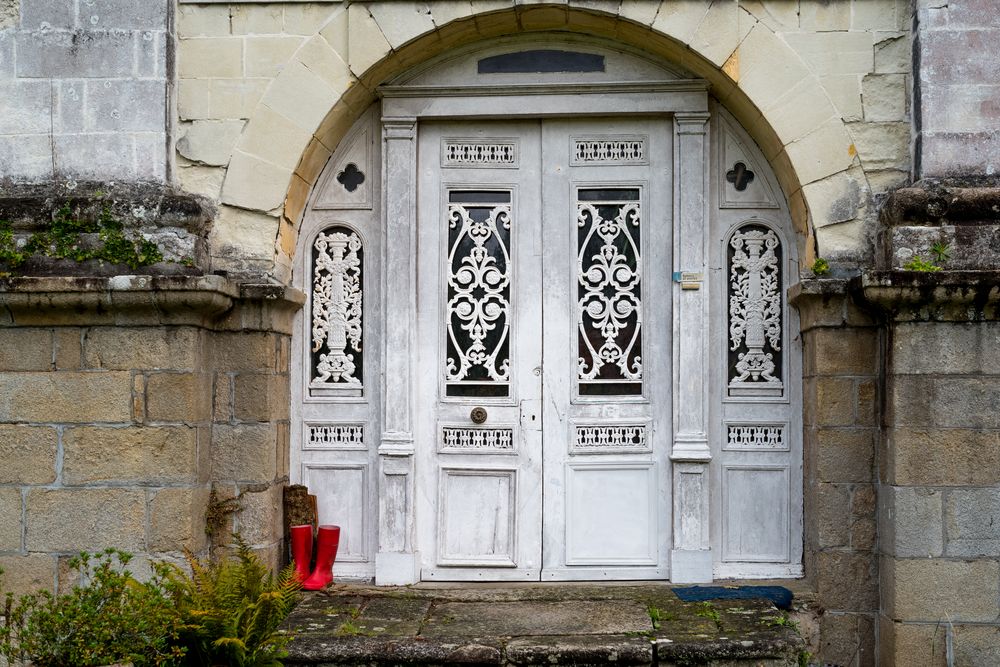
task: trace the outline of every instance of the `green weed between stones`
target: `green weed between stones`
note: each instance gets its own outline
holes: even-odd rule
[[[93,221],[78,219],[67,204],[56,213],[51,224],[47,229],[32,234],[21,248],[17,247],[10,221],[0,221],[0,263],[15,271],[31,256],[36,254],[58,259],[64,259],[80,262],[94,260],[115,265],[126,265],[133,269],[163,261],[162,251],[156,243],[133,234],[127,236],[123,224],[112,215],[109,206],[105,205],[97,219]],[[96,236],[96,240],[88,240],[85,235]]]
[[[722,622],[721,617],[717,609],[713,606],[711,602],[706,601],[704,602],[698,603],[695,615],[711,620],[714,622],[718,629],[722,630]]]
[[[112,548],[96,554],[81,554],[68,562],[80,581],[70,592],[56,596],[46,591],[16,597],[7,592],[0,622],[0,657],[13,664],[28,663],[48,667],[92,667],[128,661],[138,667],[198,666],[279,667],[291,635],[278,629],[298,600],[299,585],[291,567],[275,577],[238,535],[235,556],[204,563],[188,553],[190,575],[173,564],[152,563],[152,577],[139,583],[128,570],[132,555]]]
[[[820,277],[829,274],[831,270],[830,266],[827,260],[822,258],[817,258],[811,267],[811,271],[815,276]]]

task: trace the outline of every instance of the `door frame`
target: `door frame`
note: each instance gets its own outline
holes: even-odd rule
[[[420,578],[415,534],[414,407],[418,347],[413,340],[417,289],[416,259],[417,211],[417,134],[420,121],[601,116],[605,117],[660,116],[673,120],[673,218],[672,347],[673,368],[671,461],[672,465],[673,543],[670,555],[671,580],[678,583],[711,582],[714,571],[709,525],[710,513],[709,383],[710,345],[703,333],[709,330],[709,294],[708,249],[710,245],[709,204],[709,84],[699,79],[629,83],[509,84],[494,86],[385,85],[378,89],[381,100],[384,267],[392,267],[382,284],[383,342],[382,432],[378,450],[378,548],[375,561],[376,584],[411,584]]]

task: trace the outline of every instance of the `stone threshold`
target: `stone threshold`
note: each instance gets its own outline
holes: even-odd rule
[[[797,630],[788,623],[788,615],[766,600],[714,600],[707,602],[683,602],[673,593],[673,586],[664,583],[588,584],[443,585],[391,587],[339,584],[307,596],[288,619],[285,630],[294,632],[285,666],[323,665],[648,665],[714,665],[730,667],[794,667],[806,647]]]

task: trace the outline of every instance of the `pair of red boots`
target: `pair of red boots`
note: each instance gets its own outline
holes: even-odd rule
[[[322,525],[318,526],[315,567],[310,575],[310,567],[313,551],[313,525],[298,525],[290,527],[292,557],[297,577],[301,583],[304,590],[319,590],[331,582],[333,578],[332,569],[338,550],[340,534],[340,527],[335,525]]]

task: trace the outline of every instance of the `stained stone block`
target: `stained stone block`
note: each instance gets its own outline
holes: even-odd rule
[[[130,373],[126,372],[81,373],[67,372],[45,372],[9,374],[0,385],[0,421],[18,421],[48,423],[71,422],[126,422],[131,419],[132,385]]]
[[[150,527],[149,550],[154,551],[176,551],[183,547],[196,551],[202,549],[206,543],[205,520],[209,496],[209,490],[205,488],[168,488],[157,491],[150,502]]]
[[[35,426],[24,424],[0,424],[0,459],[3,463],[0,467],[0,484],[48,484],[56,479],[57,430],[53,427]]]
[[[91,368],[114,369],[147,369],[196,370],[201,366],[200,357],[201,338],[198,330],[191,328],[151,328],[95,327],[86,332],[84,347],[84,357],[86,365]]]
[[[997,432],[966,429],[896,428],[889,432],[890,482],[901,485],[975,486],[1000,484],[1000,436]]]
[[[52,136],[55,171],[58,176],[70,178],[88,178],[98,180],[104,178],[130,178],[136,176],[135,163],[133,159],[133,143],[130,136],[122,134],[72,134]]]
[[[883,531],[882,538],[882,548],[885,553],[901,557],[934,557],[941,556],[943,552],[942,493],[938,490],[921,488],[884,486],[881,491],[883,507],[882,518]]]
[[[18,34],[16,48],[17,76],[27,78],[38,78],[47,79],[57,74],[65,78],[107,77],[116,75],[129,76],[133,73],[134,57],[134,42],[132,33],[122,32],[98,32],[97,31],[65,32],[48,31]]]
[[[56,558],[50,555],[34,553],[35,554],[0,556],[0,566],[4,571],[2,582],[4,591],[19,595],[42,590],[50,590],[54,589]]]
[[[165,125],[166,93],[165,82],[156,80],[94,80],[86,82],[88,107],[85,112],[87,131],[108,132],[163,132]]]
[[[100,0],[96,2],[78,2],[78,22],[80,26],[96,29],[117,30],[161,30],[166,27],[168,7],[171,3],[167,0],[144,0],[140,3],[133,0]]]
[[[52,177],[52,145],[51,138],[45,134],[31,135],[0,136],[0,173],[29,180],[44,180]]]
[[[177,426],[106,428],[84,426],[67,429],[63,437],[64,447],[63,479],[65,484],[72,485],[100,482],[129,482],[140,486],[185,483],[194,483],[198,477],[198,441],[196,428]]]
[[[815,554],[815,565],[817,591],[826,609],[840,611],[873,611],[877,609],[879,601],[876,558],[872,553],[862,552],[828,551]]]
[[[211,376],[204,374],[181,373],[155,373],[148,377],[146,387],[146,417],[151,422],[194,422],[207,421],[210,417]]]
[[[212,448],[212,480],[231,480],[251,483],[270,482],[275,479],[277,470],[276,451],[276,433],[274,424],[235,425],[217,424],[213,427]]]
[[[130,551],[143,551],[145,544],[145,494],[141,491],[124,489],[31,489],[27,499],[27,519],[26,546],[29,551],[75,553],[84,550],[93,551],[112,547]]]
[[[12,487],[0,488],[0,551],[20,551],[22,547],[22,494],[20,488]]]
[[[4,111],[0,115],[0,135],[48,133],[51,129],[51,86],[49,81],[24,80],[22,81],[0,81],[0,99],[4,99]]]
[[[884,610],[896,620],[929,621],[946,618],[952,621],[995,622],[1000,611],[998,604],[1000,589],[1000,565],[994,560],[948,560],[923,558],[898,560],[884,559],[882,568]]]
[[[961,557],[993,557],[1000,552],[1000,488],[995,487],[982,489],[953,490],[948,493],[945,511],[945,516],[948,539],[946,549],[947,555]]]
[[[71,2],[67,0],[20,0],[20,28],[27,30],[34,30],[38,29],[47,30],[72,30],[77,27],[76,20],[75,2]]]

